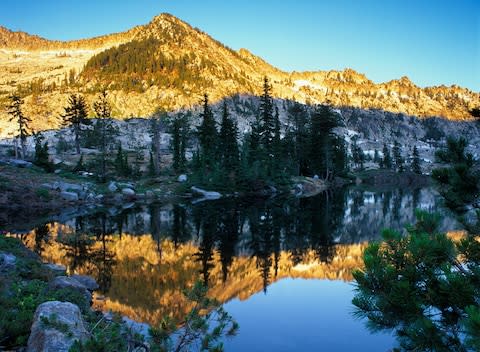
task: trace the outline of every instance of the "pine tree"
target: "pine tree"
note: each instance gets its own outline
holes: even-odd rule
[[[46,172],[52,172],[54,168],[52,164],[49,159],[49,149],[47,141],[43,142],[45,139],[41,133],[36,133],[38,134],[34,134],[35,144],[35,154],[33,163],[38,166],[43,168]]]
[[[414,146],[413,153],[413,157],[411,167],[412,171],[417,174],[422,174],[421,167],[421,162],[418,150],[416,146]]]
[[[186,166],[186,147],[188,140],[188,124],[185,115],[175,117],[171,123],[171,128],[170,126],[172,137],[173,167],[175,171],[180,172],[184,170]]]
[[[261,143],[269,157],[272,153],[273,141],[275,134],[274,108],[271,93],[272,88],[267,77],[265,75],[263,86],[263,93],[260,99],[260,103],[261,137]]]
[[[227,172],[236,171],[239,165],[239,149],[237,139],[238,132],[236,123],[230,118],[228,110],[227,102],[225,100],[223,104],[221,125],[220,126],[219,143],[221,147],[219,149],[222,168]]]
[[[106,90],[103,90],[98,99],[93,106],[97,117],[96,126],[99,131],[99,137],[98,144],[100,148],[101,156],[101,179],[104,183],[106,179],[106,173],[107,153],[109,145],[112,143],[111,138],[113,134],[113,128],[111,119],[111,106],[107,99],[107,94]]]
[[[290,124],[293,125],[293,130],[289,130],[287,134],[293,145],[293,162],[294,162],[297,175],[304,175],[308,173],[310,156],[309,143],[309,136],[308,115],[303,106],[299,102],[295,102],[288,110],[288,115]]]
[[[388,149],[387,144],[384,144],[383,149],[383,158],[382,167],[387,169],[391,169],[392,167],[392,161],[389,148]]]
[[[22,158],[25,159],[26,153],[26,138],[30,135],[30,131],[29,124],[31,121],[30,117],[25,116],[22,110],[22,106],[24,102],[18,94],[13,94],[9,97],[10,99],[10,104],[8,107],[8,112],[10,116],[9,121],[17,123],[18,127],[18,132],[17,136],[20,140],[21,147],[22,153]],[[15,148],[15,154],[17,158],[17,148]]]
[[[159,175],[160,171],[161,159],[161,132],[165,130],[165,122],[168,118],[167,112],[160,108],[152,115],[150,119],[151,125],[152,147],[153,157],[153,161],[155,169],[155,175]]]
[[[395,167],[395,170],[398,172],[403,172],[404,170],[404,160],[401,154],[401,148],[397,140],[396,142],[395,140],[393,149],[392,151],[393,155],[393,159]]]
[[[324,175],[325,179],[330,179],[333,175],[332,144],[332,141],[334,137],[333,130],[335,127],[339,126],[339,121],[328,105],[320,105],[315,108],[311,114],[310,131],[310,157],[311,171],[315,174],[320,174]]]
[[[84,96],[72,94],[68,100],[68,105],[64,109],[64,114],[61,115],[65,126],[69,127],[73,130],[75,137],[75,145],[77,154],[80,154],[80,134],[82,125],[87,125],[91,124],[91,120],[87,119],[88,109],[85,100]]]
[[[198,132],[200,144],[201,157],[204,162],[208,165],[212,164],[215,159],[215,157],[217,146],[217,134],[216,123],[214,118],[213,113],[209,105],[208,96],[207,94],[204,94],[204,98],[202,102],[203,106],[203,110],[200,115],[202,122],[198,129]]]

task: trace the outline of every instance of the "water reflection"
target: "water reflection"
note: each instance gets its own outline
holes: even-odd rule
[[[268,201],[254,201],[222,200],[191,205],[185,204],[152,205],[147,207],[100,213],[93,216],[75,218],[65,223],[46,224],[21,237],[25,243],[47,261],[64,264],[70,273],[76,272],[94,276],[99,283],[101,296],[95,303],[99,308],[116,311],[139,321],[157,324],[165,314],[180,317],[190,308],[180,291],[200,279],[209,286],[209,294],[223,303],[237,297],[242,301],[259,292],[268,292],[269,285],[285,278],[323,279],[350,281],[352,270],[361,266],[361,255],[369,240],[377,239],[382,228],[387,227],[401,229],[404,224],[414,222],[414,208],[440,210],[435,193],[431,189],[372,192],[353,188],[322,193],[317,197],[301,199],[276,199]],[[442,225],[444,229],[454,229],[455,223],[446,213]]]

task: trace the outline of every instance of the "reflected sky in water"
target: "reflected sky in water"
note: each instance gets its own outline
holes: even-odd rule
[[[346,188],[305,199],[274,199],[266,201],[224,200],[194,204],[155,204],[138,208],[118,209],[40,226],[29,233],[18,236],[45,260],[65,265],[70,273],[93,275],[100,284],[99,297],[95,302],[95,308],[114,311],[138,321],[156,325],[167,314],[181,318],[191,307],[181,293],[199,279],[209,286],[209,295],[226,304],[226,308],[240,324],[240,335],[226,342],[227,351],[304,351],[324,349],[330,351],[384,351],[393,346],[393,337],[386,335],[371,335],[362,322],[353,320],[351,300],[353,296],[352,271],[362,266],[362,253],[370,241],[379,239],[381,230],[388,227],[402,231],[405,224],[413,223],[415,208],[442,212],[442,230],[458,229],[458,224],[441,205],[438,195],[431,189],[370,191],[357,188]]]

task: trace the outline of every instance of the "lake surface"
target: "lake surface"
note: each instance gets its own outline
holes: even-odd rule
[[[209,295],[220,301],[240,325],[239,335],[225,341],[225,351],[310,351],[315,350],[338,351],[387,351],[396,345],[392,334],[372,334],[365,328],[365,321],[354,320],[351,300],[354,294],[352,271],[361,267],[363,251],[370,241],[378,240],[382,229],[387,227],[403,231],[404,225],[414,223],[416,208],[443,213],[441,230],[453,230],[459,227],[453,217],[443,208],[439,197],[433,189],[369,191],[357,188],[346,188],[303,199],[274,199],[266,201],[223,200],[189,204],[163,204],[111,210],[96,214],[43,225],[28,233],[17,235],[46,261],[66,265],[68,272],[92,275],[100,285],[94,304],[96,308],[114,311],[138,321],[156,325],[167,314],[180,318],[192,307],[182,294],[182,289],[200,280],[209,286]]]

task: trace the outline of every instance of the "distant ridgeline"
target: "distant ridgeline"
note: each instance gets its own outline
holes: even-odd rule
[[[273,98],[293,100],[302,103],[327,103],[339,107],[355,107],[363,109],[376,109],[416,116],[439,116],[454,120],[463,120],[469,118],[468,110],[480,105],[480,93],[456,86],[444,86],[421,88],[412,83],[407,77],[378,84],[351,69],[340,71],[294,72],[283,72],[243,48],[238,51],[230,49],[207,34],[168,14],[161,14],[145,25],[135,27],[125,32],[88,39],[66,42],[52,41],[22,32],[16,32],[0,27],[0,67],[3,76],[0,82],[0,105],[5,106],[9,94],[18,89],[25,98],[25,112],[34,119],[33,128],[39,130],[59,127],[59,116],[70,93],[83,93],[90,105],[100,90],[108,88],[114,115],[119,118],[149,116],[160,108],[172,111],[198,105],[203,93],[208,93],[213,103],[237,94],[260,95],[263,77],[268,76],[272,85]],[[6,137],[11,131],[4,108],[0,112],[0,136]]]

